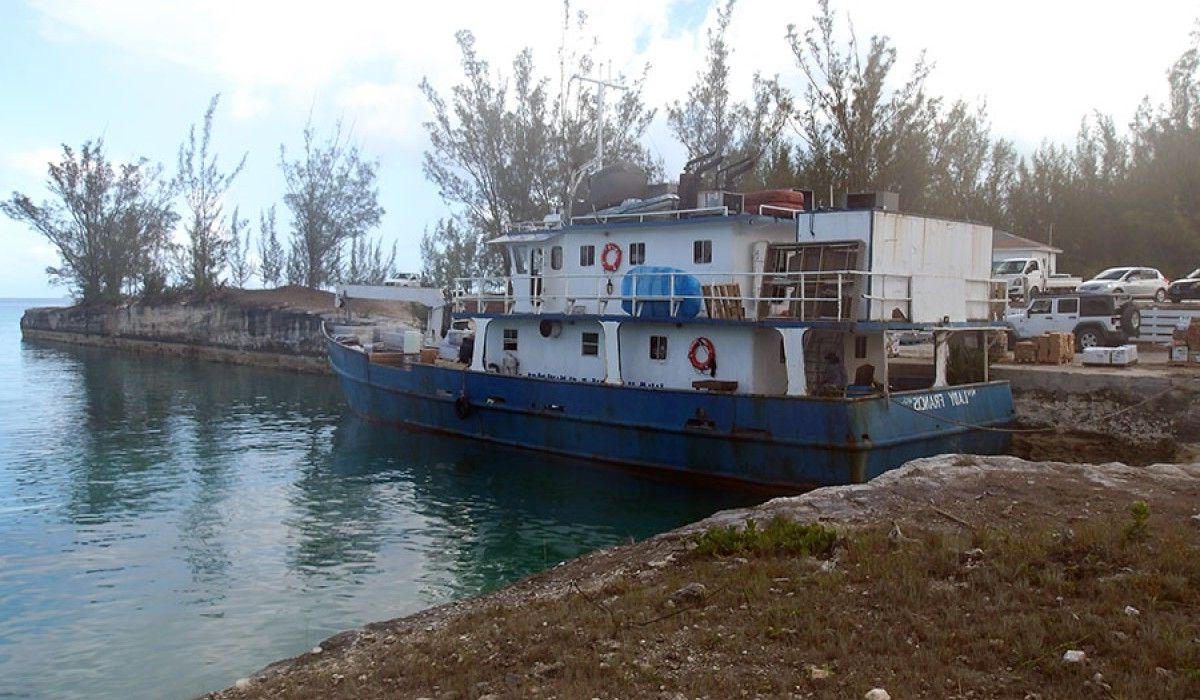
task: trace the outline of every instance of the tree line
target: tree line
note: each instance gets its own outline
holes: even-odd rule
[[[798,187],[815,191],[819,206],[838,206],[843,192],[896,190],[905,211],[978,221],[1064,249],[1064,269],[1087,275],[1118,264],[1159,266],[1170,277],[1200,266],[1200,29],[1168,72],[1169,96],[1164,104],[1142,103],[1125,130],[1103,113],[1085,116],[1074,144],[1044,143],[1030,154],[1020,155],[1011,141],[992,135],[985,105],[935,96],[926,84],[934,66],[923,55],[909,66],[900,65],[892,39],[876,35],[863,42],[827,0],[821,0],[808,27],[789,26],[786,37],[794,62],[782,68],[801,78],[799,91],[787,90],[777,73],[760,66],[744,91],[731,84],[732,49],[726,35],[736,8],[733,0],[724,0],[708,33],[704,59],[684,99],[665,106],[666,124],[692,158],[715,151],[728,159],[757,158],[757,167],[739,185],[744,190]],[[643,164],[654,176],[664,174],[643,144],[655,111],[644,93],[645,72],[624,77],[629,86],[610,115],[597,119],[594,90],[567,78],[595,69],[590,58],[570,47],[592,47],[585,16],[565,4],[556,78],[535,72],[529,49],[518,54],[507,71],[496,70],[478,54],[469,31],[458,35],[464,78],[444,96],[423,84],[434,118],[425,125],[430,139],[424,168],[451,212],[422,237],[424,276],[442,285],[454,277],[499,273],[502,264],[484,242],[519,222],[574,205],[571,185],[589,160],[596,127],[602,129],[612,156]]]
[[[743,190],[799,187],[814,190],[818,206],[837,206],[843,192],[896,190],[906,211],[978,221],[1065,249],[1064,269],[1087,276],[1111,264],[1152,265],[1175,277],[1200,265],[1200,29],[1167,73],[1168,97],[1161,105],[1144,100],[1124,129],[1104,113],[1086,115],[1072,144],[1044,143],[1030,154],[1019,154],[1012,142],[992,134],[985,105],[934,96],[926,83],[934,67],[924,56],[904,67],[890,38],[876,35],[862,43],[849,22],[824,0],[806,27],[789,26],[786,37],[794,62],[778,68],[800,78],[798,90],[786,87],[779,74],[760,66],[743,90],[731,83],[734,52],[726,36],[736,9],[734,0],[724,0],[707,35],[703,60],[684,99],[663,106],[667,126],[691,158],[714,152],[757,163],[739,184]],[[47,183],[52,199],[40,204],[17,192],[0,209],[43,234],[58,249],[60,264],[46,271],[84,301],[159,296],[173,287],[204,293],[257,278],[270,287],[284,281],[316,288],[340,281],[377,282],[394,273],[396,248],[370,236],[383,216],[376,184],[378,162],[365,156],[339,124],[325,135],[306,125],[299,152],[278,151],[286,221],[279,232],[275,205],[258,213],[256,224],[226,203],[231,185],[243,170],[245,155],[228,167],[220,163],[210,141],[219,95],[183,139],[173,174],[143,158],[125,164],[110,162],[101,139],[63,148],[61,161],[49,165]],[[661,179],[664,166],[646,145],[647,130],[659,112],[645,93],[648,65],[631,75],[604,76],[587,16],[564,2],[555,65],[548,73],[535,66],[532,49],[524,49],[500,70],[479,53],[471,31],[455,35],[463,76],[446,92],[423,80],[420,87],[430,110],[423,168],[448,210],[420,239],[424,281],[445,286],[454,278],[502,273],[503,262],[487,241],[523,222],[579,206],[599,131],[608,161],[631,161]],[[624,85],[601,114],[595,84],[576,77],[600,75]]]
[[[247,154],[230,167],[223,167],[212,145],[212,129],[220,95],[213,96],[199,125],[192,124],[179,149],[174,173],[144,158],[122,164],[108,158],[103,139],[88,140],[78,150],[64,144],[59,162],[49,163],[46,184],[52,198],[42,203],[16,191],[0,207],[9,217],[26,223],[56,246],[60,262],[46,273],[84,303],[115,302],[134,297],[153,300],[175,289],[208,296],[227,284],[242,288],[256,275],[267,287],[287,283],[319,288],[335,282],[378,283],[395,274],[395,246],[386,252],[380,240],[369,236],[385,212],[378,202],[377,161],[366,159],[338,123],[327,135],[318,135],[310,122],[303,131],[301,151],[293,155],[280,145],[278,165],[284,180],[283,203],[291,217],[283,240],[278,233],[275,205],[258,214],[257,247],[251,245],[254,227],[236,206],[228,212],[229,190],[245,165]]]

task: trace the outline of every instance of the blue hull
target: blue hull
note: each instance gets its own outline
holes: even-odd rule
[[[752,396],[601,385],[474,372],[413,363],[400,368],[369,363],[365,354],[328,341],[328,354],[352,410],[373,421],[411,426],[514,446],[640,467],[789,488],[860,483],[915,458],[950,452],[999,453],[1008,449],[1006,433],[974,430],[967,426],[1001,426],[1013,421],[1013,403],[1007,381],[850,399]]]

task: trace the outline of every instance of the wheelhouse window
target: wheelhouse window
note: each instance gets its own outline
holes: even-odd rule
[[[563,250],[561,246],[554,246],[551,248],[550,265],[552,270],[561,270],[563,266]]]
[[[629,247],[629,260],[631,265],[639,265],[645,263],[645,242],[641,243],[631,243]]]
[[[599,334],[595,332],[583,332],[581,335],[581,355],[586,356],[598,356],[599,346]]]
[[[516,351],[518,348],[518,329],[510,328],[503,329],[503,342],[502,346],[504,351]]]
[[[584,245],[580,247],[580,252],[579,263],[580,267],[590,267],[595,265],[595,245]]]
[[[693,243],[694,259],[694,263],[699,264],[706,264],[712,262],[712,240],[698,240]]]
[[[668,340],[666,336],[654,335],[650,337],[649,358],[653,360],[666,360],[667,356]]]

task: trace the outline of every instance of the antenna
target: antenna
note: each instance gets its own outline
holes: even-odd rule
[[[597,86],[597,114],[596,137],[596,152],[594,166],[598,171],[603,164],[604,147],[603,140],[603,128],[604,122],[606,89],[611,88],[624,91],[627,87],[619,83],[612,82],[611,73],[611,61],[608,65],[608,80],[575,74],[570,80],[593,83]]]

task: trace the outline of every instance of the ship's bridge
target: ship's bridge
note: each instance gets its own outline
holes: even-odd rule
[[[936,324],[999,320],[1006,301],[1003,286],[990,278],[993,230],[990,226],[873,208],[817,211],[784,210],[738,213],[721,207],[647,213],[576,217],[563,227],[556,222],[514,231],[490,242],[503,247],[510,275],[457,279],[453,291],[454,310],[461,314],[545,314],[618,316],[662,320],[716,319],[758,321],[838,321]]]

